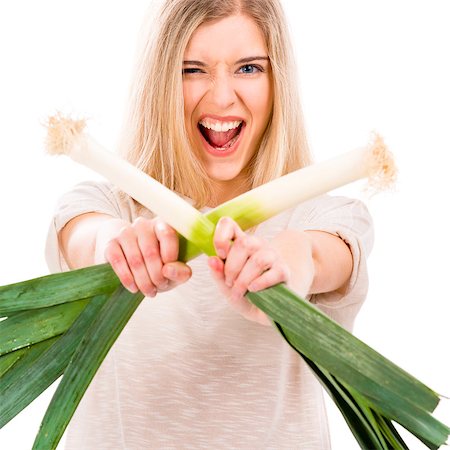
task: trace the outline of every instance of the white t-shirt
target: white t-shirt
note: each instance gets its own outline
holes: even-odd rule
[[[292,350],[276,330],[246,320],[228,306],[210,276],[205,257],[200,256],[189,263],[193,274],[188,282],[168,292],[144,299],[107,356],[83,398],[68,428],[66,446],[70,450],[219,449],[279,449],[325,450],[330,448],[326,413],[320,385],[296,352]],[[255,233],[269,239],[284,229],[320,230],[339,235],[350,246],[354,261],[351,279],[345,296],[334,292],[310,296],[310,301],[350,331],[368,289],[366,259],[373,242],[372,221],[363,202],[340,197],[323,196],[290,209],[258,226]],[[70,220],[80,214],[95,211],[130,220],[136,217],[137,211],[133,200],[121,197],[108,183],[85,182],[79,185],[60,199],[49,232],[46,251],[49,268],[53,271],[67,270],[67,266],[58,248],[57,232]]]

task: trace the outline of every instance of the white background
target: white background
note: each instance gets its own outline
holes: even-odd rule
[[[448,4],[446,0],[413,1],[399,0],[285,1],[284,5],[290,21],[299,69],[304,110],[310,143],[317,161],[365,144],[374,129],[380,132],[395,155],[400,171],[396,192],[381,194],[370,199],[364,197],[360,182],[343,189],[339,193],[363,198],[367,203],[375,221],[376,241],[369,262],[371,284],[368,298],[357,320],[356,335],[439,392],[450,397],[449,329],[450,297],[448,292],[450,243],[448,210],[449,182],[449,157],[450,81],[449,52],[450,34]],[[123,115],[137,34],[149,1],[63,0],[0,2],[0,188],[1,210],[0,233],[0,285],[47,274],[43,253],[46,232],[56,199],[76,182],[96,176],[67,159],[46,156],[43,149],[45,117],[59,110],[90,118],[89,132],[106,146],[114,150]],[[7,450],[29,449],[50,397],[51,389],[0,431],[0,448]],[[330,414],[333,449],[356,449],[357,445],[337,413],[331,407]],[[450,425],[450,410],[448,404],[436,412],[440,419]],[[424,448],[413,440],[409,440],[412,449]]]

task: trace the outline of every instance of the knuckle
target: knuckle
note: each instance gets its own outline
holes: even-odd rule
[[[138,255],[134,254],[127,257],[127,261],[131,269],[137,269],[141,267],[143,263],[142,258]]]
[[[149,227],[151,223],[148,219],[145,218],[140,216],[133,221],[133,227],[138,230],[148,230]]]
[[[159,249],[155,246],[153,246],[149,245],[142,249],[142,253],[144,258],[150,260],[155,259],[159,257]]]
[[[119,230],[118,235],[118,240],[121,242],[130,238],[134,235],[134,231],[131,225],[126,225]]]
[[[247,246],[250,252],[251,251],[253,253],[259,250],[262,246],[261,240],[257,237],[253,236],[247,236]]]
[[[254,263],[259,269],[263,270],[267,269],[270,265],[268,255],[261,252],[255,254],[253,258],[252,258]]]
[[[114,240],[112,240],[108,242],[105,247],[104,254],[108,259],[116,254],[117,254],[117,249],[118,245],[116,241]]]
[[[119,269],[116,273],[120,280],[124,286],[129,286],[134,283],[134,279],[129,272],[122,269]]]
[[[224,262],[224,266],[223,270],[226,277],[229,278],[233,279],[237,278],[237,274],[239,273],[240,268],[227,260]]]
[[[174,231],[168,224],[161,219],[157,218],[152,220],[153,228],[157,231],[159,235],[163,235],[172,234]]]
[[[106,255],[106,258],[107,260],[115,270],[119,268],[122,264],[123,262],[123,258],[120,256],[116,254],[112,254],[114,255]]]
[[[138,216],[133,222],[133,224],[139,225],[146,224],[150,221],[142,216]]]
[[[272,269],[274,272],[276,276],[280,281],[284,281],[288,280],[290,276],[290,272],[289,268],[286,264],[282,264],[282,263],[278,261],[273,265]]]
[[[175,237],[176,235],[175,230],[172,228],[166,225],[163,226],[165,227],[160,228],[158,231],[161,237],[164,238],[168,238],[170,239]]]
[[[122,253],[119,249],[118,245],[115,243],[111,242],[109,243],[108,243],[105,249],[104,255],[107,261],[113,266],[118,266],[123,263],[124,258]]]
[[[248,249],[248,243],[246,239],[238,238],[233,241],[233,247],[234,247],[238,250],[247,251]]]
[[[239,281],[236,281],[232,287],[232,289],[235,293],[239,293],[239,294],[247,291],[247,286],[243,283]]]

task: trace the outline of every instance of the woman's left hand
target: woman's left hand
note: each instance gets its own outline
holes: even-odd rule
[[[243,232],[237,224],[231,218],[223,217],[219,221],[216,227],[214,238],[214,245],[218,256],[210,257],[208,263],[212,273],[220,288],[234,309],[247,319],[266,325],[270,325],[270,321],[266,314],[248,301],[245,297],[246,291],[255,292],[270,287],[282,282],[288,282],[290,277],[290,270],[275,247],[270,245],[268,241],[262,238]]]

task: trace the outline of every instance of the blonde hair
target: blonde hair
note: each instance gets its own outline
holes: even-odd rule
[[[310,163],[310,157],[305,134],[298,93],[295,66],[283,10],[278,0],[167,0],[163,4],[159,14],[149,25],[143,36],[143,45],[138,54],[138,64],[133,82],[129,114],[124,129],[121,150],[126,159],[171,189],[192,199],[198,208],[213,202],[211,182],[192,148],[185,128],[182,81],[182,66],[185,49],[194,31],[202,24],[237,14],[247,15],[259,26],[266,40],[272,70],[274,97],[272,116],[262,138],[260,146],[248,167],[248,190]]]

